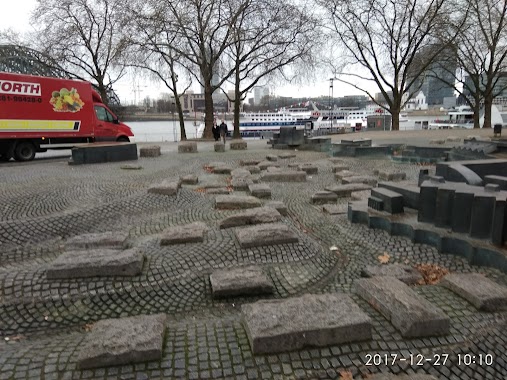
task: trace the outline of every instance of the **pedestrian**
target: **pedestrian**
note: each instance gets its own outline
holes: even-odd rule
[[[227,126],[224,121],[223,119],[219,127],[220,135],[222,137],[224,145],[226,142],[226,138],[228,130]]]
[[[212,130],[213,136],[216,142],[217,141],[218,141],[220,137],[220,134],[218,126],[217,127],[216,122],[214,122],[213,125]]]

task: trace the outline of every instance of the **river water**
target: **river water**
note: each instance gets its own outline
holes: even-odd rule
[[[133,122],[125,122],[132,129],[137,142],[172,142],[181,140],[179,121],[151,121]],[[186,138],[196,138],[197,128],[194,124],[194,121],[185,121]]]

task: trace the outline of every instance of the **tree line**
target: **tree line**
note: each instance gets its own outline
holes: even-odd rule
[[[186,139],[180,97],[196,81],[204,89],[205,105],[205,137],[210,137],[214,114],[212,94],[227,87],[233,87],[234,121],[234,137],[239,138],[239,109],[248,92],[255,86],[276,81],[288,81],[330,71],[333,78],[361,90],[373,101],[392,114],[392,130],[398,130],[400,111],[408,100],[406,92],[416,93],[423,77],[432,75],[441,80],[447,80],[475,111],[474,127],[479,128],[479,110],[483,105],[485,114],[484,127],[491,127],[491,107],[493,100],[507,85],[501,87],[501,78],[507,71],[507,2],[503,0],[318,0],[304,1],[278,0],[132,0],[127,2],[118,0],[39,0],[32,17],[37,28],[30,44],[55,58],[70,75],[94,82],[106,103],[108,90],[130,69],[142,70],[161,80],[174,97],[179,118],[182,139]],[[365,83],[373,83],[383,95],[384,101],[376,100]],[[440,73],[446,69],[449,73],[453,80],[445,79]]]

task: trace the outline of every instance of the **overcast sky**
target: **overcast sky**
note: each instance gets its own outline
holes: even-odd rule
[[[37,0],[1,0],[2,6],[0,13],[0,29],[4,29],[11,28],[21,34],[31,30],[30,14],[37,4]],[[145,83],[143,79],[140,81],[148,87],[138,85],[138,81],[131,78],[123,79],[115,85],[115,89],[119,96],[122,103],[129,103],[136,98],[142,98],[149,96],[156,99],[161,92],[169,92],[162,86],[152,83]],[[281,96],[304,97],[313,97],[321,95],[329,95],[330,80],[326,79],[302,85],[294,86],[290,85],[286,86],[280,86],[272,90],[277,95]],[[335,97],[353,94],[361,94],[361,92],[351,87],[335,82],[334,85],[334,95]],[[136,86],[141,91],[136,94],[133,91]],[[199,87],[195,87],[193,91],[199,91]]]

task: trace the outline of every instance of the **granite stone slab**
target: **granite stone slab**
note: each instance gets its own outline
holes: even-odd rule
[[[346,165],[340,164],[342,165],[333,165],[331,168],[333,173],[338,173],[344,171],[349,171],[350,167]]]
[[[249,186],[253,184],[253,180],[251,178],[243,177],[233,177],[231,181],[231,185],[235,191],[247,191],[249,187]]]
[[[379,171],[378,175],[380,180],[391,181],[401,181],[406,179],[406,173],[404,172],[383,171],[382,171]]]
[[[231,176],[234,178],[247,178],[251,177],[251,172],[246,168],[237,168],[231,171]]]
[[[298,243],[298,236],[286,225],[281,223],[273,223],[271,224],[262,224],[250,227],[238,229],[235,232],[241,247],[244,248],[291,243]]]
[[[268,161],[263,161],[261,162],[260,162],[256,165],[258,166],[260,170],[265,170],[269,167],[280,167],[280,165],[278,162]]]
[[[265,182],[306,182],[307,177],[306,176],[306,172],[302,171],[281,171],[279,172],[271,172],[265,173],[261,175],[261,180]]]
[[[204,241],[204,237],[208,229],[205,223],[201,222],[195,222],[189,224],[178,226],[171,227],[163,231],[160,243],[162,246],[176,244],[203,242]]]
[[[68,239],[65,243],[66,250],[77,250],[95,248],[102,248],[121,249],[126,248],[127,242],[129,235],[127,232],[115,231],[109,231],[107,232],[78,235]]]
[[[301,349],[308,346],[319,347],[372,339],[371,320],[352,300],[348,295],[337,293],[319,295],[307,294],[299,297],[277,300],[265,300],[242,306],[242,321],[245,327],[253,354],[268,354]]]
[[[336,203],[338,198],[338,197],[336,193],[329,191],[318,191],[311,196],[311,203],[313,204],[317,204]]]
[[[188,175],[187,175],[180,177],[180,180],[181,184],[190,185],[194,185],[198,184],[199,181],[197,176],[192,174]]]
[[[355,292],[382,314],[398,329],[403,337],[409,338],[445,335],[449,333],[450,325],[450,319],[441,309],[434,305],[418,294],[407,285],[394,277],[382,276],[375,276],[377,277],[358,279],[354,281]]]
[[[172,181],[166,180],[159,184],[153,185],[149,188],[148,189],[148,193],[163,195],[172,196],[178,195],[177,194],[180,187],[180,181]]]
[[[327,204],[323,205],[323,211],[331,215],[347,214],[348,210],[348,208],[346,204],[336,205],[338,204]]]
[[[271,198],[271,189],[269,185],[260,183],[261,184],[252,184],[248,186],[248,190],[251,195],[258,198]]]
[[[384,265],[368,265],[362,270],[361,275],[365,277],[384,276],[388,276],[393,277],[399,280],[408,285],[417,284],[423,278],[420,272],[416,269],[407,265],[397,264],[388,264]]]
[[[270,201],[265,204],[266,207],[271,207],[277,210],[282,216],[286,216],[288,215],[288,211],[286,205],[281,201]]]
[[[193,141],[180,141],[178,144],[178,153],[197,153],[198,149],[197,148],[197,143]]]
[[[351,176],[343,177],[341,180],[343,184],[360,183],[369,184],[367,185],[376,186],[377,184],[377,178],[373,176],[365,175],[353,175],[355,176]]]
[[[259,164],[262,160],[254,159],[247,159],[243,160],[240,160],[240,165],[243,166],[255,166]]]
[[[228,217],[219,222],[219,226],[221,229],[246,225],[250,225],[276,222],[281,220],[281,215],[275,208],[269,207],[259,207],[253,208]]]
[[[145,315],[123,318],[102,320],[95,323],[81,345],[77,360],[79,369],[85,369],[114,366],[158,360],[161,360],[162,354],[166,320],[166,314],[150,315]]]
[[[304,164],[300,164],[298,168],[299,171],[302,171],[307,172],[305,173],[309,175],[314,174],[318,174],[318,167],[312,164],[306,163]]]
[[[227,209],[231,210],[236,209],[245,209],[257,207],[261,207],[261,201],[256,197],[251,196],[231,195],[221,195],[216,197],[215,204],[216,209]]]
[[[212,289],[212,293],[215,298],[240,296],[249,295],[257,295],[272,294],[274,290],[274,285],[267,275],[264,273],[260,267],[250,266],[251,267],[235,268],[230,268],[213,272],[210,276],[210,281]]]
[[[293,153],[285,152],[287,153],[282,153],[278,154],[278,156],[280,159],[284,159],[295,158],[297,154]]]
[[[507,310],[507,288],[493,281],[481,274],[475,273],[453,273],[445,276],[441,284],[455,293],[464,298],[478,309],[484,311],[493,312]]]
[[[226,187],[220,187],[216,188],[211,188],[207,190],[208,195],[209,194],[220,195],[230,194],[230,190]]]
[[[214,174],[231,174],[232,169],[233,170],[230,166],[226,165],[222,165],[224,166],[217,166],[212,169]]]
[[[157,157],[161,155],[161,147],[157,145],[152,145],[154,146],[149,146],[141,147],[139,150],[139,156],[142,157]]]
[[[336,193],[339,198],[342,197],[350,197],[353,192],[368,190],[369,190],[373,187],[371,186],[366,184],[358,183],[353,183],[355,184],[338,185],[334,185],[326,187],[325,188],[326,191],[330,191]]]
[[[368,377],[369,380],[439,380],[439,379],[431,375],[423,374],[403,374],[399,375],[391,374],[375,374],[371,376],[373,377]],[[406,363],[409,363],[408,359]]]
[[[343,171],[335,172],[335,179],[340,181],[347,177],[356,176],[357,174],[357,172],[346,170],[341,170]]]
[[[271,161],[275,162],[278,161],[278,156],[270,154],[271,155],[268,155],[265,157],[267,161]]]
[[[49,264],[46,271],[46,277],[49,279],[60,279],[81,278],[105,276],[135,276],[141,274],[144,259],[144,255],[136,248],[125,250],[103,249],[93,249],[77,251],[69,251],[62,254]]]

